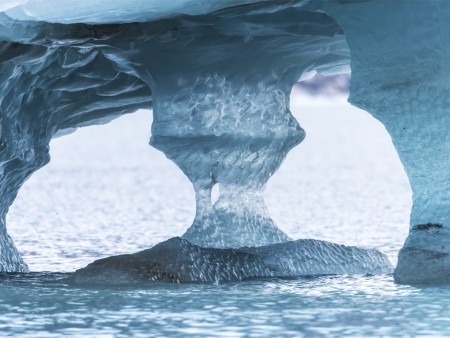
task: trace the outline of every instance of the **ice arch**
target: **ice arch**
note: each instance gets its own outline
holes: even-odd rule
[[[7,150],[2,153],[3,171],[3,218],[21,185],[30,174],[48,162],[48,141],[55,135],[83,125],[101,122],[152,104],[155,113],[151,143],[176,162],[194,184],[197,196],[197,218],[184,237],[197,244],[220,247],[241,247],[276,243],[289,239],[272,222],[265,208],[261,193],[267,180],[277,168],[289,149],[302,140],[304,133],[288,111],[289,94],[292,86],[303,73],[320,68],[331,69],[348,63],[344,40],[340,28],[325,14],[289,8],[270,2],[267,9],[259,4],[244,9],[236,8],[205,16],[184,16],[168,20],[138,24],[90,26],[82,24],[64,25],[12,20],[2,15],[2,24],[13,29],[1,31],[3,45],[2,76],[6,84],[0,105],[5,121],[11,120],[10,124],[2,123],[4,144]],[[25,271],[26,267],[9,239],[4,223],[4,247],[5,271]],[[220,200],[212,208],[209,195],[213,183],[221,183]]]
[[[342,37],[345,31],[352,54],[352,74],[351,102],[362,107],[383,122],[390,133],[407,171],[414,193],[410,235],[401,253],[396,275],[397,281],[426,281],[430,274],[435,279],[446,279],[450,266],[448,257],[449,197],[449,121],[446,109],[449,46],[445,41],[449,28],[450,6],[445,0],[400,2],[387,0],[356,1],[340,0],[318,1],[223,1],[220,7],[200,6],[188,7],[189,2],[178,1],[179,8],[170,7],[162,19],[148,6],[141,12],[126,2],[122,9],[124,19],[119,21],[96,10],[89,18],[84,13],[86,5],[69,12],[70,21],[61,20],[61,6],[39,13],[41,0],[7,1],[1,16],[1,76],[5,86],[2,90],[2,140],[0,189],[2,193],[0,216],[5,214],[21,184],[32,173],[48,161],[47,143],[57,132],[106,119],[153,104],[155,114],[152,143],[180,166],[194,185],[197,193],[197,221],[185,236],[195,243],[203,245],[232,246],[271,244],[288,239],[272,223],[265,210],[260,194],[268,178],[275,171],[290,148],[302,140],[303,132],[287,109],[288,94],[293,84],[304,74],[314,70],[332,71],[349,62],[349,50]],[[3,270],[26,270],[8,235],[3,221],[2,230]],[[216,208],[209,205],[209,194],[213,183],[220,183],[223,189]],[[227,219],[232,219],[231,227],[223,221],[221,205],[226,205]],[[247,230],[238,237],[230,235],[229,229],[242,229]],[[97,0],[100,7],[108,1]],[[418,276],[413,271],[427,271]],[[243,192],[235,196],[236,187]],[[66,1],[68,8],[75,2]],[[63,26],[57,22],[72,22]]]
[[[53,139],[50,143],[50,163],[35,173],[21,188],[7,215],[8,231],[31,271],[71,271],[88,264],[95,257],[132,252],[144,249],[167,238],[171,234],[182,234],[193,219],[195,202],[193,191],[189,181],[176,165],[165,159],[164,154],[148,146],[152,116],[151,111],[141,110],[131,114],[123,115],[105,125],[95,125],[83,128],[70,135]]]

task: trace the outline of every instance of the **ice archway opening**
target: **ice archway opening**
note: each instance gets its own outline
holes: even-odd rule
[[[287,153],[304,139],[304,132],[289,111],[289,95],[292,87],[301,76],[317,68],[327,73],[348,63],[345,40],[339,26],[324,13],[298,9],[290,10],[273,2],[274,11],[269,15],[257,5],[246,9],[250,18],[226,11],[212,15],[175,18],[157,23],[129,24],[121,30],[117,25],[95,26],[59,26],[58,34],[72,38],[56,50],[46,36],[52,28],[46,24],[38,25],[32,38],[25,36],[25,52],[35,53],[35,47],[50,61],[43,65],[38,62],[31,65],[31,86],[33,93],[28,96],[30,111],[34,108],[32,101],[58,107],[57,112],[63,119],[50,116],[46,121],[48,130],[41,131],[41,125],[32,130],[35,134],[33,148],[25,150],[32,154],[23,160],[28,171],[36,170],[48,161],[47,145],[50,138],[61,130],[90,124],[110,118],[108,109],[113,107],[113,114],[120,115],[152,102],[154,114],[151,143],[179,166],[193,184],[196,194],[196,216],[193,224],[183,236],[187,241],[204,247],[233,248],[270,245],[287,241],[289,237],[276,226],[270,217],[263,200],[263,192],[267,181],[277,170]],[[216,184],[220,185],[220,196],[215,204],[211,205],[211,188]],[[50,96],[45,86],[46,77],[52,77]],[[23,175],[15,185],[16,190],[27,176]],[[55,68],[63,74],[53,80]],[[30,70],[21,68],[24,79]],[[14,66],[6,69],[14,75]],[[323,44],[330,46],[324,50]]]
[[[340,75],[328,78],[318,77],[301,82],[292,89],[290,107],[293,115],[306,130],[307,135],[304,141],[290,152],[277,173],[269,180],[265,196],[268,208],[276,224],[292,238],[312,238],[352,245],[363,245],[376,248],[388,254],[392,261],[396,262],[397,254],[408,231],[409,216],[411,205],[411,189],[402,164],[387,132],[382,124],[366,112],[353,106],[347,102],[348,88],[347,76]],[[342,81],[347,82],[345,86],[341,86]]]
[[[351,48],[353,76],[350,101],[368,111],[386,126],[405,166],[414,192],[410,234],[404,248],[396,275],[398,282],[408,281],[415,271],[429,271],[415,278],[426,282],[429,274],[445,280],[450,266],[448,234],[448,169],[449,150],[447,101],[448,83],[448,48],[444,42],[448,26],[450,10],[446,1],[413,2],[373,1],[269,1],[229,2],[230,8],[212,8],[195,7],[195,11],[176,15],[171,10],[166,19],[145,16],[137,23],[118,22],[101,17],[73,19],[82,23],[63,25],[58,15],[50,23],[36,21],[39,16],[27,14],[13,2],[12,9],[1,15],[1,79],[5,84],[2,101],[1,179],[2,265],[3,270],[24,270],[24,265],[6,232],[4,217],[19,188],[28,176],[48,162],[48,142],[61,130],[91,124],[153,104],[155,114],[151,144],[161,150],[183,170],[196,190],[197,216],[185,237],[196,244],[219,247],[238,247],[244,245],[262,245],[285,241],[288,237],[276,228],[266,211],[262,195],[267,179],[274,173],[289,150],[303,140],[304,132],[288,110],[289,91],[298,78],[312,70],[328,71],[348,62]],[[211,205],[210,192],[214,183],[220,183],[222,189],[217,204]],[[28,1],[34,10],[39,1]],[[139,15],[131,5],[132,15]],[[425,27],[417,22],[431,23]]]
[[[17,135],[6,135],[9,139],[3,143],[13,147],[5,156],[5,184],[12,192],[5,191],[4,213],[8,208],[19,188],[29,175],[47,163],[49,140],[60,131],[96,123],[153,104],[154,119],[151,144],[161,150],[178,165],[193,183],[197,201],[197,217],[185,237],[197,244],[216,247],[234,247],[270,244],[287,240],[287,236],[278,229],[268,215],[262,195],[266,181],[278,168],[287,152],[304,138],[304,132],[289,112],[288,105],[291,86],[306,72],[319,67],[334,68],[348,61],[340,28],[326,14],[299,10],[290,11],[271,2],[274,11],[269,16],[260,6],[245,8],[250,13],[250,23],[240,15],[238,7],[209,16],[183,16],[155,23],[92,26],[80,25],[57,25],[57,29],[48,23],[9,22],[24,35],[16,36],[7,31],[4,38],[17,44],[5,43],[6,50],[14,50],[3,64],[9,92],[3,103],[11,125],[18,124]],[[217,182],[222,188],[216,205],[211,205],[210,190]],[[15,99],[16,90],[21,86],[31,88],[30,93],[22,93],[26,106]],[[20,256],[15,252],[9,256],[13,261],[7,269],[15,269],[13,264],[21,264]],[[29,55],[31,62],[23,64],[23,58],[16,58],[16,53]],[[30,143],[14,148],[15,141],[20,137]],[[322,44],[329,42],[332,47],[323,50]],[[39,119],[32,114],[39,106]],[[275,27],[267,25],[269,19]],[[300,62],[299,55],[306,55]],[[14,119],[18,113],[19,121]]]
[[[22,187],[7,217],[8,229],[17,247],[32,271],[72,271],[84,266],[92,261],[110,255],[122,254],[145,249],[174,235],[181,235],[193,220],[195,209],[194,193],[190,183],[183,173],[159,151],[148,146],[152,114],[151,110],[141,110],[122,116],[104,125],[90,126],[78,129],[75,133],[52,140],[50,144],[50,163],[34,174]]]

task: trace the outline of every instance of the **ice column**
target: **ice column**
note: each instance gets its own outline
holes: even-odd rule
[[[3,86],[3,96],[0,102],[0,188],[1,195],[0,208],[0,272],[27,272],[28,268],[7,232],[5,219],[9,208],[14,200],[20,187],[31,174],[49,161],[48,144],[50,140],[46,128],[46,121],[35,118],[32,107],[32,102],[26,99],[25,93],[22,89],[24,79],[19,76],[15,78],[11,75],[21,71],[4,63],[0,73],[1,83],[8,83]]]
[[[413,193],[413,205],[410,221],[410,233],[400,254],[395,276],[397,282],[433,282],[450,279],[450,72],[450,3],[446,1],[386,1],[360,2],[330,2],[326,11],[342,26],[351,50],[352,81],[349,102],[366,110],[383,123],[390,134],[409,178]]]
[[[153,129],[152,145],[161,150],[180,167],[194,185],[197,207],[194,223],[184,235],[185,239],[202,246],[227,247],[258,246],[280,242],[288,240],[287,235],[277,228],[268,214],[262,194],[267,180],[277,169],[289,150],[303,139],[304,133],[287,108],[289,93],[279,88],[274,79],[259,79],[255,83],[244,76],[233,79],[217,71],[187,80],[179,79],[173,83],[167,84],[164,88],[170,88],[169,95],[158,95],[160,90],[156,87],[154,104],[155,118]],[[211,200],[211,190],[214,184],[219,184],[219,200],[213,206]],[[179,116],[183,111],[183,118],[170,121],[170,116]]]
[[[152,89],[154,116],[151,144],[165,153],[167,157],[177,164],[193,184],[196,195],[196,215],[192,225],[182,237],[200,246],[223,248],[266,245],[285,241],[289,239],[272,221],[264,204],[263,193],[267,181],[278,168],[289,150],[303,140],[305,133],[289,111],[289,96],[292,87],[306,67],[297,57],[306,43],[303,36],[282,32],[282,36],[266,36],[264,20],[250,27],[241,22],[216,20],[210,22],[190,24],[179,24],[164,35],[164,41],[149,42],[147,46],[149,53],[157,48],[164,51],[155,58],[148,58],[145,63],[155,81]],[[211,188],[217,184],[219,188],[219,200],[213,205],[211,201]],[[234,36],[226,36],[223,32],[233,31]],[[295,29],[306,29],[300,25]]]
[[[210,17],[186,18],[165,22],[145,45],[147,52],[142,62],[153,78],[152,88],[154,117],[151,144],[162,151],[181,168],[193,184],[196,195],[197,210],[194,222],[182,238],[204,247],[231,248],[268,245],[285,241],[289,239],[272,221],[264,204],[263,193],[267,181],[278,168],[290,149],[302,141],[306,134],[289,112],[289,98],[291,89],[304,72],[324,66],[329,68],[347,62],[347,56],[340,51],[346,46],[338,25],[324,13],[313,13],[296,9],[282,9],[269,15],[249,10],[254,16],[238,16],[226,11]],[[211,204],[211,188],[218,184],[219,198],[215,204]]]

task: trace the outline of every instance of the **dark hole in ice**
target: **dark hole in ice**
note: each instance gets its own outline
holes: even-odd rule
[[[443,228],[443,225],[438,223],[428,223],[424,224],[419,224],[414,226],[412,230],[421,231],[427,230],[433,228]]]

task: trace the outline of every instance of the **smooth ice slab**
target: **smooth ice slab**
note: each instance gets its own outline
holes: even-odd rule
[[[133,254],[114,256],[96,261],[84,268],[76,271],[70,278],[71,282],[77,284],[122,284],[144,282],[173,282],[178,283],[201,282],[215,282],[236,281],[256,278],[279,277],[291,277],[344,274],[386,274],[392,272],[392,267],[386,255],[376,250],[364,249],[315,240],[300,240],[259,247],[248,247],[237,249],[220,249],[200,247],[178,237],[175,237],[159,244],[150,249]]]

